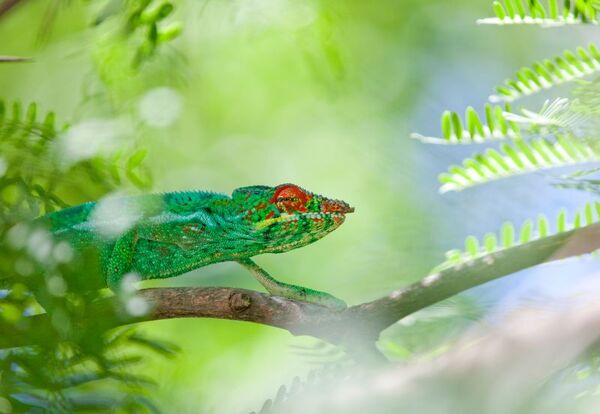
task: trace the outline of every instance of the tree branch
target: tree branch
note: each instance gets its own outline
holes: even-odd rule
[[[476,286],[536,265],[587,253],[600,249],[600,222],[586,227],[573,230],[496,252],[428,276],[417,282],[381,298],[338,311],[321,306],[244,289],[216,287],[178,288],[153,288],[140,290],[139,294],[151,304],[153,310],[143,318],[129,321],[152,320],[187,317],[216,318],[252,322],[284,329],[295,335],[310,335],[335,344],[343,344],[356,349],[373,351],[373,344],[384,329],[406,316]],[[43,333],[49,323],[45,314],[30,318],[31,322],[40,324],[39,332]],[[0,338],[0,347],[23,345],[17,338]],[[105,300],[112,301],[118,300],[114,297]]]
[[[154,320],[187,317],[204,317],[253,322],[280,328],[299,334],[304,333],[321,315],[328,314],[328,309],[321,306],[274,296],[268,294],[244,289],[217,287],[207,287],[187,288],[156,288],[144,289],[139,292],[142,297],[152,304],[153,310],[148,318]]]
[[[142,290],[141,294],[156,306],[149,319],[161,319],[177,317],[207,317],[248,321],[285,329],[296,335],[311,335],[336,343],[352,341],[358,338],[376,339],[381,331],[406,316],[476,286],[539,264],[592,252],[600,248],[600,223],[598,223],[492,253],[459,266],[429,275],[415,283],[376,300],[350,307],[342,311],[336,311],[320,306],[267,295],[262,293],[242,289],[222,288],[163,288]]]

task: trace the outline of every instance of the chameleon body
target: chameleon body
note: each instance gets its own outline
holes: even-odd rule
[[[252,261],[251,257],[266,253],[281,253],[310,244],[336,229],[344,222],[346,214],[355,211],[347,203],[312,193],[292,184],[284,184],[277,186],[254,186],[238,188],[230,196],[202,191],[177,192],[116,198],[106,202],[90,202],[48,214],[36,220],[53,234],[55,239],[68,241],[76,252],[91,249],[99,255],[101,271],[109,288],[116,290],[125,275],[134,272],[144,279],[167,278],[176,276],[200,267],[219,262],[236,261],[248,269],[271,294],[312,302],[337,308],[346,306],[342,301],[326,293],[277,281]]]

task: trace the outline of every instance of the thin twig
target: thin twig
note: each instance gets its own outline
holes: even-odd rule
[[[5,0],[4,2],[0,3],[0,18],[20,3],[24,1],[25,0]]]
[[[4,56],[0,55],[0,63],[13,62],[28,62],[32,60],[31,58],[15,56]]]

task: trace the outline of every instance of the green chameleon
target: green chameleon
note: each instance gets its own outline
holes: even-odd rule
[[[275,279],[253,261],[251,257],[265,253],[280,253],[308,245],[333,231],[344,222],[346,214],[355,210],[346,203],[314,194],[292,184],[283,184],[275,187],[253,186],[238,188],[230,196],[209,192],[195,191],[154,194],[117,198],[108,203],[90,202],[42,216],[35,221],[50,230],[56,240],[67,240],[75,251],[91,250],[99,255],[101,268],[107,286],[113,290],[117,289],[126,273],[135,272],[143,279],[167,278],[176,276],[200,267],[219,262],[236,261],[249,270],[270,294],[318,304],[338,309],[346,306],[344,302],[327,293],[281,282]]]

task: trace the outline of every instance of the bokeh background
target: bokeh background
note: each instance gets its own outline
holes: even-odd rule
[[[446,109],[462,112],[468,104],[481,109],[494,87],[520,67],[597,37],[597,29],[476,26],[475,19],[491,15],[491,0],[422,1],[206,0],[178,2],[170,21],[182,23],[182,34],[134,70],[130,64],[136,39],[113,42],[120,29],[109,21],[96,24],[107,3],[78,1],[25,2],[0,19],[0,54],[33,57],[32,63],[0,66],[0,95],[7,100],[37,101],[43,109],[56,111],[59,121],[71,123],[90,142],[147,147],[154,192],[202,188],[227,193],[239,186],[293,182],[312,191],[348,201],[357,210],[340,229],[314,245],[284,254],[259,257],[257,261],[279,279],[330,292],[352,304],[368,301],[419,278],[442,260],[444,251],[461,245],[466,235],[495,231],[507,219],[518,223],[541,212],[554,216],[560,207],[581,207],[589,195],[547,187],[547,177],[542,175],[497,182],[458,193],[439,195],[436,175],[476,149],[427,146],[409,138],[410,132],[438,133],[440,113]],[[229,321],[190,319],[144,323],[142,330],[180,345],[182,352],[173,360],[149,357],[139,370],[159,381],[157,400],[166,413],[242,413],[254,409],[295,376],[304,376],[315,367],[315,358],[297,352],[297,346],[311,346],[315,341],[268,327]],[[436,352],[473,325],[488,323],[505,311],[561,296],[576,277],[589,277],[594,264],[581,261],[521,273],[480,288],[402,321],[385,332],[379,345],[395,359]],[[171,280],[152,282],[152,286],[235,286],[261,290],[257,282],[238,266],[226,263],[207,267]],[[71,203],[86,201],[86,194],[67,194]],[[542,95],[526,102],[533,107],[544,99]]]

